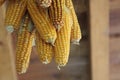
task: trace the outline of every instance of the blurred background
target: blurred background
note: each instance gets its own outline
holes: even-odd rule
[[[120,0],[110,0],[110,80],[120,80]]]

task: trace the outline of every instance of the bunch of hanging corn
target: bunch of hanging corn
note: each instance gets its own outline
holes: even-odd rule
[[[77,18],[72,1],[73,0],[9,0],[7,7],[6,14],[5,23],[6,27],[9,32],[15,32],[16,34],[17,39],[16,52],[16,69],[19,74],[25,73],[26,72],[29,65],[30,57],[33,44],[34,43],[36,47],[40,60],[43,64],[47,64],[49,63],[54,59],[58,67],[59,70],[60,68],[60,67],[64,66],[67,64],[69,57],[70,46],[70,42],[75,43],[73,44],[78,44],[80,39],[81,39],[81,32],[79,24]],[[0,3],[1,6],[3,4],[5,0],[1,0]]]

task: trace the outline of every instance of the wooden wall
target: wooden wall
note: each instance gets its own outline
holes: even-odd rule
[[[110,80],[120,80],[120,0],[110,0]]]

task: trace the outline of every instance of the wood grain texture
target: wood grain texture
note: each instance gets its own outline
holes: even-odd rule
[[[90,10],[89,9],[90,13],[90,34],[91,50],[91,68],[92,76],[92,80],[109,80],[109,37],[108,39],[109,35],[109,0],[90,0],[89,4]]]
[[[111,37],[110,40],[110,80],[120,80],[120,37]]]
[[[109,0],[110,2],[110,10],[120,9],[120,0]]]
[[[110,0],[110,80],[120,80],[120,0]]]
[[[113,36],[119,35],[120,37],[120,0],[110,0],[110,35]]]
[[[15,67],[13,53],[12,51],[11,40],[10,34],[7,33],[5,29],[4,24],[5,10],[5,6],[4,4],[1,8],[0,6],[0,80],[17,80],[15,72]]]

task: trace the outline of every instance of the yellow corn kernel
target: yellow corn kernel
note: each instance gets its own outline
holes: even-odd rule
[[[52,2],[52,0],[37,0],[38,6],[40,6],[44,8],[46,8],[50,6]]]
[[[73,0],[66,0],[65,5],[66,3],[66,5],[69,9],[71,11],[71,15],[73,20],[73,23],[71,31],[71,42],[74,44],[79,44],[79,41],[81,38],[82,37],[81,32],[80,26],[78,22],[77,16],[75,12],[74,7],[72,1]]]
[[[17,41],[16,56],[16,69],[18,74],[20,74],[25,73],[29,65],[30,57],[32,48],[32,44],[35,33],[35,32],[33,29],[31,32],[28,30],[28,26],[29,20],[28,22],[28,18],[27,16],[22,27],[21,28],[21,29],[17,36]]]
[[[5,23],[6,21],[6,25],[8,28],[6,29],[9,29],[9,27],[13,27],[15,29],[13,30],[18,30],[20,25],[21,20],[26,10],[27,0],[19,0],[21,1],[16,0],[14,1],[8,1],[11,2],[7,4],[10,5],[6,8],[8,8],[6,14],[6,19]],[[10,7],[9,8],[9,6],[10,6]]]
[[[6,1],[4,0],[0,0],[0,6]]]
[[[36,39],[35,43],[36,41],[36,46],[40,60],[43,64],[47,64],[51,62],[53,55],[53,46],[49,44],[42,40],[38,32],[36,30]]]
[[[69,56],[70,44],[70,38],[71,28],[69,23],[70,17],[69,18],[70,15],[67,11],[64,16],[65,17],[64,20],[65,23],[62,29],[58,32],[57,36],[58,36],[56,40],[54,48],[55,54],[55,60],[58,65],[58,68],[62,66],[65,66],[67,64]]]
[[[49,43],[54,44],[55,41],[57,37],[55,28],[54,27],[51,23],[49,19],[48,17],[47,19],[47,17],[44,10],[42,8],[40,9],[38,8],[34,1],[35,0],[30,0],[29,2],[28,0],[28,4],[27,7],[32,19],[34,24],[35,24],[35,26],[41,37],[45,42]]]
[[[64,24],[63,21],[64,9],[63,11],[65,4],[65,0],[53,0],[51,5],[49,9],[50,20],[51,19],[53,23],[53,24],[56,28],[56,29],[60,30],[60,29],[63,25]]]

